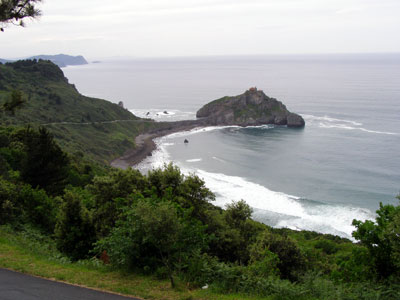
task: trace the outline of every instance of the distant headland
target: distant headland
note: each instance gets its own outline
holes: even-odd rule
[[[74,56],[62,54],[57,54],[59,55],[41,55],[33,56],[26,58],[31,60],[34,59],[50,60],[51,61],[55,64],[61,68],[64,67],[71,65],[83,65],[88,64],[87,60],[82,56],[81,55],[77,56]],[[15,60],[0,59],[0,63],[3,63],[12,62]]]

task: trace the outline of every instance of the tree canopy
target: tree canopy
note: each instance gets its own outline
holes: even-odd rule
[[[37,7],[38,2],[41,2],[41,0],[0,0],[0,31],[4,31],[4,25],[11,23],[20,26],[25,26],[23,19],[30,18],[38,18],[41,14],[40,10]]]

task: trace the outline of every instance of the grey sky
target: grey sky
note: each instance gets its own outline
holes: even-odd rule
[[[0,57],[7,58],[20,57],[39,54],[53,54],[64,53],[76,55],[81,54],[91,59],[96,58],[118,56],[170,56],[260,54],[299,53],[343,53],[366,52],[400,52],[400,0],[152,0],[45,0],[41,6],[44,15],[38,21],[28,22],[26,28],[9,26],[4,33],[0,33]]]

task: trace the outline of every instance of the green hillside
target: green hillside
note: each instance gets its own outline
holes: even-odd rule
[[[20,110],[18,114],[14,116],[2,116],[8,123],[17,124],[33,122],[38,123],[63,122],[94,122],[120,119],[133,120],[138,118],[126,110],[113,103],[108,101],[82,96],[76,89],[74,85],[68,83],[61,69],[51,62],[42,60],[26,60],[13,63],[8,63],[4,65],[0,65],[0,101],[5,102],[13,90],[18,90],[22,91],[26,102]]]
[[[73,84],[69,84],[60,68],[50,61],[38,60],[26,60],[10,63],[0,64],[0,107],[12,101],[13,92],[21,93],[23,103],[14,113],[10,112],[0,113],[0,121],[3,125],[14,126],[24,126],[29,124],[34,127],[43,126],[47,127],[54,135],[59,144],[69,153],[82,155],[83,152],[90,159],[105,163],[122,154],[128,149],[134,147],[134,138],[138,133],[156,125],[152,122],[140,119],[118,105],[105,100],[87,97],[80,94]]]

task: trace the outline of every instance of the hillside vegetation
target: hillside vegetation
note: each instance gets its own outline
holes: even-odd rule
[[[45,126],[52,133],[59,144],[71,154],[84,155],[91,160],[103,163],[107,163],[114,158],[123,154],[126,150],[134,147],[134,137],[141,132],[158,125],[153,122],[142,120],[118,105],[105,100],[82,96],[73,85],[68,83],[61,69],[51,62],[43,60],[26,60],[0,65],[0,106],[15,101],[17,97],[21,103],[16,111],[0,112],[0,123],[9,126],[25,126],[29,124],[34,127]]]

